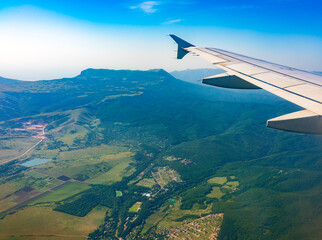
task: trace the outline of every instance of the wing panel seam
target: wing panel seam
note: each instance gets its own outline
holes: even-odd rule
[[[228,67],[226,67],[232,71],[234,71],[240,74],[251,78],[255,80],[269,85],[279,89],[282,90],[286,91],[287,92],[301,97],[317,103],[322,104],[322,102],[316,100],[302,95],[291,91],[285,88],[282,88],[273,84],[265,82],[266,81],[261,80],[251,76],[245,74],[235,70],[231,69]],[[300,83],[299,85],[301,85]]]
[[[263,67],[259,65],[257,65],[253,63],[251,63],[247,61],[238,59],[238,58],[227,55],[228,54],[220,53],[223,55],[234,59],[240,61],[244,62],[257,67],[268,70],[269,71],[277,73],[281,75],[282,75],[296,79],[300,80],[313,85],[318,85],[316,86],[322,87],[322,85],[315,83],[310,82],[301,78],[295,77],[284,73],[278,72],[279,71],[268,69],[270,68]],[[205,51],[201,49],[199,49],[199,50],[212,55],[214,54]],[[213,51],[215,51],[208,48],[206,48],[208,50]]]

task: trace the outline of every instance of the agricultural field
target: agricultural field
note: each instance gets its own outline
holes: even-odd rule
[[[121,197],[123,194],[121,191],[116,191],[116,197]]]
[[[162,205],[160,209],[148,217],[142,231],[142,234],[146,233],[150,228],[157,225],[157,226],[162,228],[167,229],[171,227],[175,227],[180,226],[182,221],[192,219],[199,218],[203,215],[212,213],[212,204],[209,204],[204,210],[199,204],[195,204],[191,209],[187,210],[181,210],[180,208],[181,202],[179,198],[174,201],[168,201]]]
[[[94,184],[110,184],[117,181],[121,181],[122,177],[130,175],[135,169],[129,165],[133,162],[132,157],[133,153],[126,151],[126,148],[103,145],[102,146],[71,151],[63,152],[58,155],[57,159],[42,165],[35,167],[38,172],[57,177],[63,175],[72,178],[82,177],[89,183]]]
[[[57,139],[59,140],[66,144],[66,145],[71,146],[73,145],[75,139],[78,138],[82,138],[89,132],[84,129],[86,128],[78,128],[76,132],[74,133],[72,133],[66,134],[59,138]]]
[[[32,147],[38,142],[39,142],[39,139],[31,137],[27,137],[29,138],[21,138],[5,139],[1,139],[0,142],[0,164],[3,164],[12,160],[16,158],[25,153],[28,149]]]
[[[209,178],[208,183],[213,184],[217,184],[222,185],[227,182],[227,177],[215,177],[210,179]]]
[[[32,156],[33,154],[34,158],[49,159],[53,159],[57,157],[59,155],[60,151],[59,149],[55,149],[51,150],[50,149],[46,149],[46,147],[40,146],[40,147],[34,150]]]
[[[20,181],[12,180],[5,183],[1,184],[0,185],[0,199],[2,199],[10,194],[11,194],[26,186],[26,185],[24,181]]]
[[[152,178],[145,178],[143,179],[135,185],[140,186],[141,186],[149,188],[152,188],[156,183],[154,179]]]
[[[228,193],[231,193],[237,190],[239,185],[239,181],[237,181],[235,176],[230,176],[228,177],[215,177],[208,180],[208,183],[212,185],[213,185],[211,193],[207,194],[206,196],[209,198],[217,198],[215,199],[221,200],[222,197]]]
[[[111,184],[115,182],[121,181],[123,177],[128,176],[130,176],[135,170],[136,169],[129,164],[134,163],[132,159],[133,154],[130,152],[126,152],[117,155],[107,160],[108,162],[108,166],[111,167],[110,170],[104,173],[99,173],[94,176],[86,182],[93,184]]]
[[[237,181],[230,181],[226,183],[225,186],[228,186],[233,189],[237,188],[239,186],[239,182]]]
[[[105,213],[107,209],[104,207],[97,207],[84,217],[78,217],[63,213],[53,211],[51,207],[43,206],[37,206],[33,207],[28,207],[14,214],[6,216],[5,218],[0,220],[0,238],[4,240],[9,239],[27,239],[26,235],[32,238],[29,239],[41,239],[49,235],[58,239],[87,239],[87,235],[91,232],[95,230],[98,226],[104,222]]]
[[[53,191],[38,199],[30,203],[30,205],[32,205],[40,203],[47,203],[60,201],[74,195],[86,190],[90,188],[90,186],[84,184],[79,182],[72,182],[58,189]]]
[[[46,191],[56,186],[61,185],[62,181],[50,176],[31,170],[27,169],[29,170],[23,171],[24,175],[21,177],[14,180],[16,183],[20,183],[20,185],[25,186],[32,187],[40,191]]]
[[[139,212],[140,208],[141,208],[142,202],[136,202],[129,210],[129,212],[131,212],[135,213]]]
[[[4,211],[8,209],[24,202],[36,196],[53,188],[63,183],[60,180],[40,174],[36,172],[30,171],[25,171],[19,178],[15,178],[0,185],[1,194],[0,203],[0,212]]]
[[[220,198],[226,194],[222,192],[220,188],[221,187],[213,187],[211,193],[207,194],[206,196],[209,198],[217,198],[218,200],[222,199]]]
[[[47,191],[63,183],[59,180],[55,178],[47,176],[45,176],[35,173],[37,174],[33,174],[33,176],[27,176],[30,174],[26,174],[23,180],[25,179],[25,184],[26,186],[30,186],[40,191]],[[34,177],[38,175],[39,177]]]
[[[15,195],[12,195],[0,200],[0,212],[4,211],[10,208],[15,206],[17,203],[14,201],[19,197]]]

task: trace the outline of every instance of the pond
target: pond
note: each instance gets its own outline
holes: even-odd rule
[[[52,160],[53,159],[35,159],[31,160],[21,164],[23,166],[27,167],[31,167],[43,164],[48,162]]]

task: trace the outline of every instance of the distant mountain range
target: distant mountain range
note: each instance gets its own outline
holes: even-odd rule
[[[0,78],[0,84],[11,84],[19,82],[19,80],[9,79],[1,77]]]
[[[179,71],[174,71],[169,73],[174,77],[178,79],[192,83],[198,84],[202,84],[201,80],[206,77],[207,77],[218,74],[223,73],[224,71],[220,69],[210,69],[206,68],[208,69],[190,69]]]

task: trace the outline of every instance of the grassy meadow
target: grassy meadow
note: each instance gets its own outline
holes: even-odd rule
[[[77,217],[59,212],[53,211],[51,207],[41,206],[34,207],[28,207],[14,214],[6,216],[5,218],[0,220],[0,238],[4,240],[7,239],[13,239],[12,236],[16,239],[27,239],[26,235],[34,239],[39,239],[47,237],[49,235],[55,238],[64,239],[87,239],[87,235],[94,230],[101,224],[102,224],[105,216],[106,208],[104,207],[97,207],[93,210],[85,217]]]

